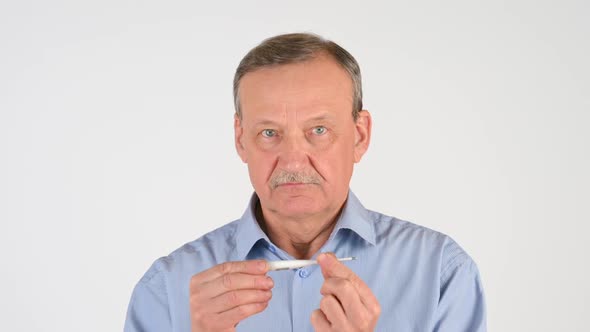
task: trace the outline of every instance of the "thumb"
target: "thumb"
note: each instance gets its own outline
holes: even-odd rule
[[[317,261],[321,268],[322,273],[325,279],[333,276],[332,269],[335,263],[339,263],[338,262],[335,255],[334,254],[330,252],[331,253],[322,253],[317,257]]]

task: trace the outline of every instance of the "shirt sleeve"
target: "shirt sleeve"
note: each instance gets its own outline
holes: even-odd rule
[[[483,332],[487,331],[486,322],[486,312],[484,294],[480,276],[476,265],[470,257],[459,249],[459,253],[451,260],[441,275],[441,290],[434,329],[433,330],[439,332],[453,331],[454,332],[466,331],[473,332]]]
[[[124,329],[125,332],[161,332],[172,331],[169,303],[163,273],[153,272],[148,272],[140,281],[134,289],[128,308]]]

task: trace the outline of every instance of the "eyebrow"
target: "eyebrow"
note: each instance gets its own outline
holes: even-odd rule
[[[331,115],[327,114],[321,114],[321,115],[314,117],[313,117],[305,121],[308,122],[319,121],[323,121],[327,120],[329,121],[333,120],[333,117]]]
[[[304,123],[316,122],[323,121],[327,121],[332,122],[334,117],[329,114],[321,114],[317,116],[315,116],[304,121]],[[276,121],[268,119],[262,119],[262,120],[255,122],[253,125],[257,127],[261,126],[272,125],[278,125],[280,124]]]
[[[269,125],[277,125],[279,124],[275,121],[269,120],[263,120],[256,122],[252,125],[255,127],[257,127]]]

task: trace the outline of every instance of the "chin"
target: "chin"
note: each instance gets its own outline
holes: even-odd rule
[[[291,199],[279,201],[277,205],[277,209],[280,213],[284,215],[295,216],[305,216],[309,215],[314,214],[322,210],[317,201],[309,199],[297,197]]]
[[[293,217],[303,217],[321,212],[324,208],[325,197],[323,197],[323,193],[316,185],[295,185],[293,186],[281,186],[275,189],[272,194],[269,202],[273,209],[282,215]]]

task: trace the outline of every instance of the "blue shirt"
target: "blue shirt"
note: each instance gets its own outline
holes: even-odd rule
[[[477,267],[473,260],[448,236],[417,225],[365,209],[353,193],[349,192],[347,201],[332,233],[320,252],[333,252],[339,257],[355,256],[357,260],[344,263],[351,269],[369,286],[379,301],[382,310],[376,331],[470,331],[486,331],[486,320],[484,295]],[[259,226],[254,215],[258,197],[254,194],[247,209],[241,218],[211,232],[156,261],[141,279],[135,288],[128,308],[125,331],[190,331],[189,302],[189,280],[195,274],[223,262],[251,259],[282,260],[294,258],[273,244]],[[268,274],[274,281],[273,296],[265,310],[240,322],[236,331],[313,331],[310,319],[312,311],[319,307],[323,277],[319,266],[315,265],[296,270],[272,271]]]

